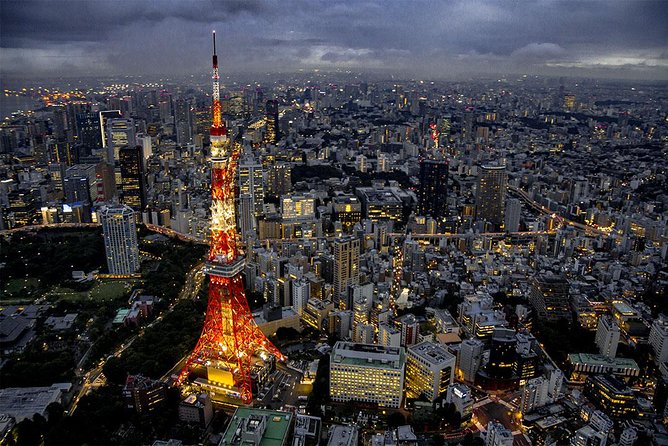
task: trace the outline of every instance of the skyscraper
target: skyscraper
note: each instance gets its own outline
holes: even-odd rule
[[[446,195],[448,175],[448,165],[446,161],[425,159],[420,161],[420,172],[419,177],[420,185],[418,191],[418,214],[422,216],[430,216],[438,221],[443,221],[446,216]]]
[[[246,155],[239,163],[239,191],[240,195],[246,194],[251,197],[253,205],[253,215],[257,218],[263,213],[265,190],[264,179],[262,165],[254,159],[251,155]]]
[[[620,338],[620,328],[616,321],[610,315],[604,315],[599,318],[595,340],[601,354],[610,358],[615,358],[618,345]]]
[[[145,174],[144,163],[142,155],[142,147],[133,145],[124,147],[119,150],[119,161],[121,176],[121,182],[120,186],[121,194],[121,202],[129,206],[138,211],[143,211],[147,204],[146,195]]]
[[[507,183],[507,174],[505,166],[493,166],[481,166],[478,178],[476,193],[476,218],[481,221],[486,221],[494,226],[494,229],[498,229],[504,222],[504,217]]]
[[[507,202],[505,211],[504,224],[504,228],[506,232],[515,232],[519,231],[519,227],[521,212],[521,203],[519,199],[514,198],[510,198]]]
[[[180,98],[175,101],[175,127],[177,144],[182,145],[188,144],[192,142],[192,115],[190,101]]]
[[[90,154],[92,150],[98,149],[102,147],[101,133],[100,128],[100,123],[99,116],[95,113],[89,112],[87,113],[80,113],[76,115],[76,124],[79,144],[80,143],[85,150],[86,154]]]
[[[275,144],[280,138],[279,125],[279,116],[278,105],[277,101],[273,100],[268,100],[266,103],[266,129],[265,142],[268,143]]]
[[[126,275],[134,273],[139,269],[140,263],[134,212],[130,207],[121,205],[115,205],[102,208],[99,213],[99,220],[102,224],[108,270],[110,274]]]
[[[335,239],[334,244],[334,301],[339,303],[339,307],[343,309],[351,309],[351,304],[347,298],[347,289],[349,285],[355,285],[359,283],[359,270],[360,240],[352,236],[347,236]]]
[[[110,119],[107,123],[107,162],[113,165],[117,161],[119,160],[119,151],[122,147],[129,146],[134,147],[136,143],[135,134],[135,127],[133,119]]]
[[[102,148],[107,148],[108,128],[108,121],[114,119],[118,119],[122,118],[121,110],[107,110],[99,112],[99,124]]]

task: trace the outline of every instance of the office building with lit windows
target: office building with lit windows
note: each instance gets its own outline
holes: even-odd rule
[[[476,219],[480,221],[486,221],[498,229],[504,222],[504,217],[507,183],[507,174],[505,166],[481,166],[478,177],[476,192]]]
[[[360,201],[357,197],[348,195],[342,195],[336,196],[332,199],[333,214],[334,220],[341,223],[344,232],[348,232],[352,230],[353,226],[361,221],[362,215],[362,205]]]
[[[118,151],[121,182],[120,183],[120,194],[121,202],[140,212],[144,210],[147,204],[146,191],[146,182],[144,164],[142,153],[142,147],[134,145],[123,147]]]
[[[292,195],[281,198],[281,212],[283,220],[288,220],[313,219],[315,216],[315,198],[307,195]]]
[[[391,188],[357,187],[356,192],[362,203],[364,216],[375,222],[382,220],[401,221],[403,213],[403,204],[400,198],[394,192]]]
[[[130,207],[121,205],[103,207],[99,212],[98,219],[102,225],[108,269],[110,274],[119,275],[126,275],[135,273],[140,268],[140,263],[135,220],[135,213]]]
[[[456,358],[442,346],[428,341],[407,347],[406,358],[406,397],[411,398],[418,398],[424,394],[430,402],[435,400],[446,393],[449,385],[453,382]]]
[[[637,404],[636,397],[632,389],[618,379],[611,375],[597,375],[591,376],[585,381],[584,394],[596,407],[612,418],[623,419],[627,419],[637,414]]]
[[[404,383],[404,371],[406,363],[406,356],[403,347],[389,347],[338,341],[335,345],[330,355],[330,394],[333,401],[340,402],[356,401],[366,403],[376,404],[381,407],[400,408],[402,400]]]

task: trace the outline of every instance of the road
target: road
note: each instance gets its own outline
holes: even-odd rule
[[[69,410],[69,414],[72,414],[76,409],[81,398],[93,388],[98,387],[104,383],[104,378],[102,374],[104,366],[109,358],[114,357],[120,357],[123,352],[131,346],[136,339],[143,336],[144,332],[163,320],[164,317],[171,312],[180,301],[186,299],[194,299],[198,294],[202,284],[204,276],[203,272],[204,262],[197,263],[187,274],[185,282],[179,295],[168,307],[165,311],[148,324],[140,329],[139,333],[134,335],[121,345],[105,359],[101,360],[95,367],[84,374],[80,390],[72,400]],[[178,362],[175,368],[180,364]]]

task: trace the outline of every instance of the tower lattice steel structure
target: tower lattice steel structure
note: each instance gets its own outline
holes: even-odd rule
[[[235,199],[235,183],[238,156],[241,148],[239,142],[232,142],[227,136],[227,131],[222,121],[215,31],[213,37],[213,86],[212,125],[210,130],[211,150],[212,201],[211,208],[211,239],[206,271],[210,278],[208,305],[203,329],[198,342],[178,377],[178,383],[184,382],[195,365],[214,367],[230,373],[243,402],[247,404],[252,401],[251,378],[252,359],[256,356],[270,354],[281,360],[286,359],[277,348],[269,341],[256,324],[246,300],[241,272],[245,267],[236,226]]]

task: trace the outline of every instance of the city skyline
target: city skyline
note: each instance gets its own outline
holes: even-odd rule
[[[646,80],[665,80],[668,72],[668,6],[663,2],[648,1],[588,2],[557,1],[541,2],[400,2],[279,2],[265,1],[181,2],[161,1],[120,3],[64,1],[54,3],[4,1],[1,6],[1,77],[6,80],[16,76],[33,77],[134,75],[161,76],[200,75],[206,68],[206,42],[211,30],[218,30],[223,73],[275,73],[317,69],[327,71],[368,71],[397,76],[445,79],[469,76],[515,74],[594,77]]]

